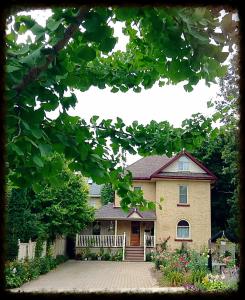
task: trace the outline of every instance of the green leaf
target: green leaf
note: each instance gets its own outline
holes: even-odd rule
[[[39,167],[43,167],[44,165],[43,161],[42,160],[39,156],[35,155],[33,157],[33,162]]]
[[[32,186],[35,193],[40,193],[43,189],[43,188],[38,182],[34,182]]]
[[[49,30],[54,31],[58,28],[61,23],[62,23],[63,19],[61,19],[57,21],[52,18],[49,18],[47,21],[46,26]]]
[[[112,93],[115,93],[119,91],[120,90],[116,87],[113,87],[111,90]]]
[[[42,130],[38,128],[31,128],[31,132],[34,137],[38,139],[40,139],[42,136]]]
[[[90,120],[90,122],[94,125],[96,125],[96,122],[99,118],[99,116],[95,116],[97,115],[93,116],[92,117]]]
[[[21,150],[22,149],[15,144],[13,143],[11,144],[10,145],[10,146],[17,154],[22,156],[23,154],[24,156],[24,152]]]
[[[29,124],[22,120],[22,123],[27,130],[31,130],[30,126],[29,125]]]
[[[50,145],[46,144],[38,144],[39,149],[42,157],[48,156],[52,151],[52,147]]]
[[[96,58],[96,54],[95,50],[91,47],[85,46],[78,49],[78,54],[77,52],[78,57],[86,61],[90,61]]]
[[[117,42],[117,38],[111,37],[113,38],[106,38],[102,40],[100,44],[98,49],[102,51],[102,52],[106,52],[107,53],[111,51],[115,46],[115,45]]]
[[[228,57],[229,56],[229,52],[219,52],[217,56],[216,55],[217,60],[221,63],[225,62],[225,61]]]

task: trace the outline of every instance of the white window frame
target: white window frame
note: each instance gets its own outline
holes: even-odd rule
[[[190,162],[188,158],[184,156],[183,156],[179,158],[178,163],[178,171],[180,171],[189,172],[190,170]]]
[[[183,240],[187,240],[191,239],[191,229],[190,222],[185,219],[181,218],[183,219],[179,219],[177,222],[176,227],[176,239]],[[178,227],[187,228],[187,226],[178,226],[178,223],[181,221],[186,221],[189,225],[189,236],[187,237],[178,237]]]
[[[184,184],[180,184],[179,187],[179,200],[178,204],[187,205],[189,203],[188,198],[189,198],[188,195],[188,185]],[[180,194],[181,196],[180,191],[180,187],[186,187],[186,202],[180,202]]]

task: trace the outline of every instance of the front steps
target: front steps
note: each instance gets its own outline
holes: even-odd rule
[[[127,246],[125,249],[125,261],[133,261],[137,262],[144,261],[144,247],[138,246]]]

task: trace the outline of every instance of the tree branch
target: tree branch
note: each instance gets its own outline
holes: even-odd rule
[[[46,58],[46,62],[36,67],[31,68],[29,72],[24,77],[21,83],[14,87],[18,95],[30,82],[31,82],[37,79],[41,72],[47,69],[49,65],[55,58],[60,50],[64,48],[64,47],[68,42],[71,37],[79,30],[79,26],[81,23],[84,17],[88,12],[90,8],[86,6],[82,6],[79,11],[76,17],[75,18],[75,22],[69,25],[67,29],[66,29],[64,33],[64,37],[55,44],[52,49],[54,54],[49,54]]]

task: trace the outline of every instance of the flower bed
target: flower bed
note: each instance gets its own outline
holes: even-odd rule
[[[123,250],[121,249],[112,254],[112,252],[107,250],[107,251],[103,248],[100,249],[99,253],[90,252],[92,251],[88,248],[76,255],[76,259],[79,260],[90,260],[109,261],[122,261],[123,257]]]
[[[55,268],[59,264],[65,262],[68,258],[62,255],[60,255],[55,258],[50,256],[46,256],[41,258],[37,258],[33,260],[16,261],[9,261],[6,263],[4,272],[5,274],[6,288],[15,288],[19,287],[26,282],[27,282],[38,277],[42,274],[44,274]]]
[[[175,250],[173,253],[166,250],[161,250],[151,255],[152,260],[155,264],[155,268],[160,271],[162,275],[159,282],[163,286],[184,286],[187,291],[194,292],[203,291],[208,292],[230,290],[237,290],[237,278],[238,280],[237,272],[233,272],[235,275],[228,280],[228,276],[224,273],[221,275],[216,274],[211,274],[207,267],[208,254],[207,251],[200,253],[193,250],[185,250]],[[232,273],[228,271],[230,267],[235,267],[232,261],[225,270],[228,275]]]

